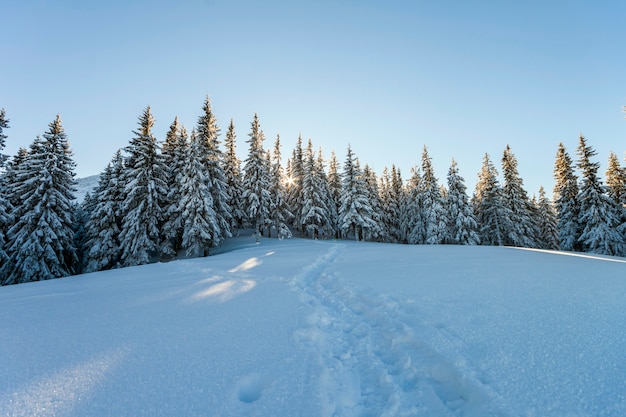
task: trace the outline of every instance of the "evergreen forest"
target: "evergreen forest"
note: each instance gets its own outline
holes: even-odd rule
[[[170,260],[211,255],[228,238],[252,230],[253,236],[282,239],[298,236],[314,239],[346,239],[406,244],[500,245],[580,252],[626,257],[626,170],[613,152],[608,157],[608,167],[602,180],[596,152],[581,134],[573,157],[562,143],[556,147],[552,200],[543,188],[530,197],[518,172],[516,156],[508,145],[497,159],[485,153],[475,189],[470,195],[456,163],[452,159],[445,182],[436,178],[427,147],[422,148],[421,163],[412,168],[406,180],[395,165],[378,174],[366,163],[363,167],[350,145],[342,161],[333,152],[328,156],[300,136],[289,156],[283,159],[280,135],[268,145],[257,114],[253,118],[245,141],[248,150],[246,160],[238,159],[235,123],[231,119],[223,139],[208,96],[190,132],[176,118],[171,124],[165,138],[157,139],[152,132],[155,120],[149,106],[141,114],[127,146],[117,151],[100,175],[97,187],[80,202],[76,200],[75,160],[59,115],[50,123],[46,132],[12,156],[1,154],[9,137],[10,121],[4,109],[0,110],[0,284],[6,285],[64,277],[83,273]]]

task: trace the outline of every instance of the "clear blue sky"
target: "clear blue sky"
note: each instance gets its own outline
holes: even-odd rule
[[[455,157],[471,193],[485,152],[489,153],[499,169],[503,150],[508,143],[517,157],[526,189],[533,195],[542,183],[552,196],[552,171],[557,145],[562,141],[574,158],[580,131],[596,149],[603,174],[609,151],[616,151],[622,163],[626,149],[626,124],[620,107],[626,103],[626,4],[622,1],[389,1],[354,0],[319,1],[125,1],[11,0],[3,6],[0,21],[0,102],[11,121],[5,153],[14,154],[19,146],[27,146],[60,113],[68,134],[80,177],[100,173],[117,149],[128,144],[143,108],[150,105],[157,120],[154,132],[161,141],[176,114],[190,131],[200,114],[204,97],[209,94],[223,135],[232,116],[236,124],[240,157],[245,158],[251,119],[257,111],[269,147],[280,132],[284,158],[290,154],[300,132],[328,155],[333,148],[342,164],[349,143],[363,164],[369,163],[378,174],[395,162],[407,180],[411,166],[419,164],[424,144],[428,147],[440,182],[444,184],[451,158]]]

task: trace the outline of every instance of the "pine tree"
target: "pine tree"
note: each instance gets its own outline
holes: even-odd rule
[[[318,165],[313,149],[312,141],[309,139],[304,158],[304,174],[302,184],[302,211],[300,214],[301,227],[308,235],[315,239],[332,234],[332,228],[329,203],[330,199],[327,181],[323,168]]]
[[[559,143],[555,161],[554,174],[555,183],[553,192],[557,219],[557,226],[559,241],[559,246],[561,250],[570,251],[583,250],[578,240],[580,235],[581,228],[578,222],[579,211],[578,192],[578,180],[574,172],[572,161],[563,144]]]
[[[619,160],[615,153],[611,152],[609,157],[607,170],[605,174],[607,190],[608,195],[618,204],[626,208],[626,168],[621,168]]]
[[[8,128],[8,120],[4,109],[0,109],[0,271],[2,267],[9,262],[8,254],[6,252],[6,234],[10,225],[12,224],[13,218],[11,215],[12,207],[10,204],[8,194],[6,188],[6,179],[4,176],[4,168],[7,157],[1,153],[5,147],[6,143],[5,141],[7,137],[3,132],[4,129]]]
[[[476,245],[480,243],[480,238],[478,234],[478,225],[471,205],[468,198],[464,179],[460,176],[458,166],[454,158],[448,172],[447,182],[448,186],[448,234],[450,238],[450,243],[466,245]]]
[[[241,162],[237,156],[236,151],[236,136],[234,123],[231,119],[226,135],[225,144],[226,150],[223,162],[223,167],[226,183],[226,189],[228,196],[228,205],[231,209],[232,218],[230,226],[231,231],[237,230],[243,227],[246,216],[242,199],[243,191],[243,187],[241,173]]]
[[[277,135],[272,156],[271,167],[271,186],[270,190],[271,202],[270,214],[271,228],[277,230],[277,237],[281,239],[286,238],[291,238],[292,234],[288,226],[289,221],[294,215],[289,211],[286,200],[286,191],[285,187],[284,174],[281,161],[281,150],[280,135]]]
[[[402,205],[401,220],[401,228],[404,241],[409,244],[424,244],[426,239],[425,225],[423,211],[423,189],[421,173],[419,167],[413,167],[411,170],[412,175],[408,182],[404,201]]]
[[[431,160],[426,147],[424,147],[422,157],[422,169],[423,175],[421,184],[422,186],[422,218],[424,222],[424,243],[429,244],[439,244],[444,243],[447,237],[447,228],[448,218],[445,209],[445,203],[440,191],[437,178],[435,176]]]
[[[28,148],[20,147],[17,152],[8,162],[6,166],[6,170],[2,178],[4,184],[5,190],[4,190],[8,204],[11,210],[11,216],[15,218],[19,217],[19,214],[16,209],[21,206],[22,201],[22,197],[19,193],[15,191],[14,186],[17,182],[17,174],[19,171],[21,166],[28,156]]]
[[[90,213],[86,229],[87,262],[84,271],[92,272],[120,267],[122,253],[120,237],[122,225],[122,208],[126,196],[124,159],[120,150],[118,150],[100,176],[98,185],[94,191],[93,200],[94,206]]]
[[[544,188],[541,186],[539,190],[539,198],[536,203],[537,229],[537,236],[536,241],[537,247],[542,249],[559,250],[559,238],[558,234],[556,213],[550,200],[546,196]]]
[[[209,247],[218,245],[221,240],[218,216],[214,209],[213,197],[210,191],[211,185],[205,162],[205,148],[204,144],[205,138],[192,131],[191,142],[188,148],[187,157],[187,163],[184,170],[181,188],[180,204],[182,212],[183,226],[182,247],[188,257],[201,257],[209,255]]]
[[[504,179],[504,184],[502,190],[502,203],[507,208],[508,216],[508,224],[510,228],[504,229],[504,245],[532,248],[535,247],[535,238],[536,232],[533,220],[530,202],[517,168],[517,160],[513,154],[508,144],[502,157],[502,167]]]
[[[382,215],[382,202],[378,185],[378,179],[372,168],[367,163],[362,171],[367,197],[370,203],[372,210],[372,219],[376,225],[377,232],[376,233],[376,238],[383,240],[387,239],[386,229],[383,222]]]
[[[122,207],[122,213],[123,221],[120,239],[122,250],[122,260],[125,266],[139,265],[158,260],[160,256],[161,238],[161,230],[164,202],[167,196],[166,169],[159,151],[159,146],[151,130],[154,125],[154,119],[148,106],[139,118],[140,129],[133,132],[135,136],[125,150],[128,155],[125,162],[125,168],[124,179],[127,195]]]
[[[232,236],[230,229],[232,219],[231,208],[228,203],[229,197],[226,179],[222,164],[223,164],[223,155],[219,147],[220,143],[218,137],[220,130],[217,124],[216,118],[212,111],[210,101],[207,96],[203,106],[203,114],[199,117],[197,125],[197,133],[200,143],[203,147],[204,163],[209,183],[209,188],[213,201],[219,232],[213,236],[213,245],[218,246],[222,244],[223,239]]]
[[[181,205],[180,198],[182,194],[183,177],[185,168],[187,165],[188,150],[189,144],[186,129],[181,125],[176,117],[173,123],[171,124],[162,148],[162,156],[164,164],[166,168],[166,175],[167,193],[163,208],[164,216],[164,222],[162,228],[162,243],[161,250],[163,254],[174,257],[182,246],[183,225],[184,219],[182,215],[183,209]]]
[[[341,204],[339,214],[339,227],[343,236],[346,237],[353,235],[356,240],[370,240],[376,238],[381,232],[379,224],[374,219],[373,210],[371,206],[360,166],[358,160],[353,154],[349,145],[342,173],[342,193]]]
[[[335,238],[339,238],[338,214],[340,209],[341,201],[341,178],[339,174],[339,165],[334,151],[332,151],[329,161],[328,170],[328,180],[329,196],[331,201],[328,205],[332,205],[332,217],[331,221]]]
[[[4,278],[3,284],[11,284],[63,277],[74,273],[77,260],[74,238],[72,202],[75,190],[74,170],[75,164],[60,117],[58,115],[55,120],[49,124],[49,130],[40,138],[35,139],[25,160],[20,163],[12,185],[13,192],[20,197],[21,205],[15,209],[20,215],[8,231],[8,254],[11,259],[0,273]]]
[[[399,213],[396,211],[396,207],[393,200],[392,180],[390,172],[386,166],[379,181],[379,186],[380,200],[381,202],[383,234],[386,241],[395,243],[397,242]]]
[[[505,238],[505,231],[513,229],[509,223],[509,214],[506,206],[503,205],[502,189],[497,179],[498,172],[490,160],[488,154],[484,154],[483,163],[472,201],[477,222],[481,244],[500,246],[504,244]]]
[[[580,135],[579,144],[577,151],[578,159],[577,165],[582,175],[579,189],[578,200],[580,208],[578,221],[582,228],[582,232],[578,240],[582,245],[584,251],[598,254],[622,256],[626,254],[626,243],[623,236],[618,229],[621,225],[619,207],[615,201],[609,198],[602,183],[597,174],[599,163],[590,161],[592,157],[596,155],[596,151],[588,145],[584,136]]]
[[[251,126],[251,132],[248,139],[249,147],[248,157],[245,162],[244,169],[243,192],[242,196],[248,219],[252,222],[257,238],[261,236],[263,231],[269,226],[271,194],[270,196],[270,172],[263,144],[265,138],[260,126],[257,114],[255,114]]]
[[[289,160],[287,173],[289,180],[289,185],[287,190],[288,194],[288,198],[287,199],[290,210],[294,215],[293,220],[293,225],[299,229],[301,233],[304,233],[300,216],[303,210],[302,186],[304,174],[304,162],[302,144],[302,136],[299,134],[296,145]]]
[[[0,111],[0,173],[2,173],[2,171],[8,158],[9,157],[1,152],[6,146],[6,142],[7,136],[3,132],[4,129],[9,128],[9,119],[7,119],[5,110],[3,107]]]

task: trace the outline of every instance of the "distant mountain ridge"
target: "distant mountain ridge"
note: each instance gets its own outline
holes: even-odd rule
[[[100,175],[93,175],[88,177],[80,178],[76,178],[76,186],[77,190],[75,194],[76,200],[78,203],[82,203],[85,197],[88,192],[92,192],[94,188],[98,185],[98,180],[99,182]]]

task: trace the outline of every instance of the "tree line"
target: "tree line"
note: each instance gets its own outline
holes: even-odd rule
[[[281,138],[277,134],[272,150],[265,147],[265,137],[256,113],[247,136],[248,154],[243,162],[237,156],[237,136],[232,118],[227,129],[222,150],[219,127],[208,97],[190,134],[176,117],[161,143],[153,134],[154,118],[149,106],[142,113],[129,144],[116,152],[100,175],[98,185],[79,205],[75,200],[75,162],[59,115],[49,124],[48,131],[10,158],[0,153],[0,281],[2,286],[185,257],[204,257],[238,231],[252,229],[256,237],[289,238],[294,234],[315,239],[348,239],[409,244],[503,245],[626,256],[626,171],[611,152],[604,185],[598,174],[599,164],[591,159],[597,154],[581,134],[575,163],[562,143],[558,146],[554,170],[554,203],[541,187],[536,198],[528,196],[517,168],[517,160],[508,145],[501,158],[502,180],[490,156],[485,154],[474,192],[470,197],[455,160],[451,162],[445,186],[436,178],[427,147],[423,148],[420,165],[413,167],[406,182],[395,165],[378,175],[367,164],[363,166],[349,145],[341,168],[334,151],[327,162],[321,149],[314,149],[311,139],[304,145],[301,135],[285,165],[281,153]],[[0,112],[0,151],[4,148],[9,121],[3,108]]]

